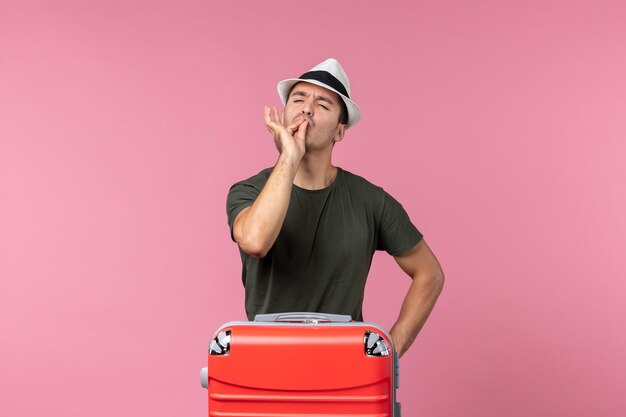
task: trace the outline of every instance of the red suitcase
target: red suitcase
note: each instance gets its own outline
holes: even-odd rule
[[[209,347],[208,368],[203,368],[201,375],[202,385],[208,389],[209,417],[400,417],[400,404],[396,402],[399,365],[391,338],[384,329],[372,323],[352,322],[351,317],[319,313],[284,313],[280,314],[257,315],[254,322],[228,322],[217,330]]]

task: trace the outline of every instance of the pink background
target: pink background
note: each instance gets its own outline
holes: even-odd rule
[[[336,149],[335,163],[382,186],[401,201],[443,265],[447,279],[443,295],[418,340],[402,361],[400,397],[406,416],[626,416],[626,257],[626,7],[622,1],[469,1],[392,2],[383,7],[359,1],[286,2],[132,1],[1,1],[0,7],[0,414],[4,416],[206,416],[206,393],[197,380],[213,330],[226,321],[244,319],[239,254],[229,237],[224,201],[229,185],[275,163],[276,152],[262,121],[263,104],[279,105],[274,85],[281,79],[296,76],[329,56],[340,59],[351,78],[354,97],[363,109],[363,119]],[[391,327],[409,281],[387,254],[376,255],[364,305],[365,319]]]

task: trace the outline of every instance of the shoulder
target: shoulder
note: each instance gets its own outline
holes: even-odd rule
[[[383,188],[369,181],[363,177],[355,174],[351,172],[340,168],[342,172],[342,178],[345,184],[352,189],[365,191],[370,193],[379,194],[383,195],[384,191]]]
[[[381,212],[384,206],[387,194],[383,188],[373,183],[361,176],[345,170],[342,170],[342,185],[350,195],[353,202],[358,202],[371,209],[375,212]]]
[[[241,210],[253,203],[261,192],[271,172],[271,168],[263,170],[257,174],[236,183],[230,187],[226,201],[227,212],[229,217],[229,221],[232,226],[236,217]]]
[[[372,206],[381,211],[388,209],[390,207],[402,206],[398,201],[382,187],[373,183],[361,176],[357,175],[343,169],[343,183],[349,190],[352,196],[358,196],[361,202]]]
[[[264,186],[268,179],[272,171],[271,167],[262,170],[258,173],[248,178],[241,180],[237,182],[231,186],[231,190],[242,187],[248,188],[249,187],[256,189],[260,191]]]
[[[363,200],[365,200],[371,203],[382,204],[384,201],[387,194],[381,186],[373,183],[361,176],[342,169],[342,175],[343,185],[349,189],[351,194],[361,196]]]

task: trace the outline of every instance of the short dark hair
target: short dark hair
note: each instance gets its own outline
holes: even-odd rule
[[[341,109],[340,107],[339,123],[342,124],[347,124],[348,122],[349,116],[347,107],[343,99],[340,96],[340,103]]]
[[[345,124],[347,125],[349,118],[348,110],[346,105],[342,97],[337,93],[336,93],[339,99],[340,106],[340,110],[338,122],[341,124]],[[307,82],[305,81],[300,81],[292,86],[287,95],[287,99],[290,97],[291,93],[295,87],[295,86],[301,82]]]

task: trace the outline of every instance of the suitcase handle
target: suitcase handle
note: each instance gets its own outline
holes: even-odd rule
[[[326,313],[296,312],[292,312],[288,313],[256,314],[254,322],[298,322],[311,323],[315,324],[319,322],[351,322],[352,320],[351,316],[347,315],[330,314]]]

